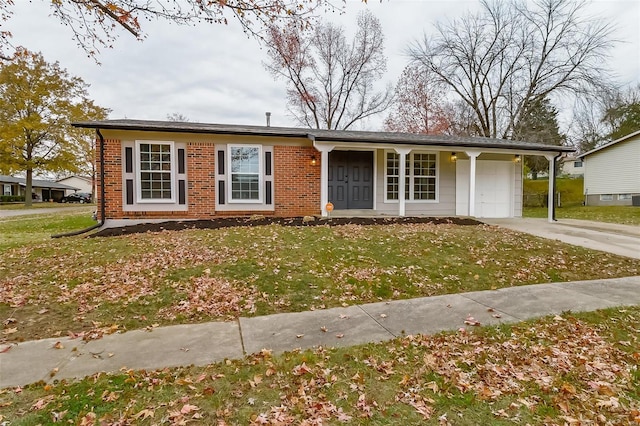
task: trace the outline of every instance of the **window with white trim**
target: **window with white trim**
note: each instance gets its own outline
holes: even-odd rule
[[[9,184],[4,184],[3,187],[3,195],[8,196],[12,195],[11,194],[11,185]]]
[[[136,141],[136,153],[138,186],[137,197],[139,202],[175,202],[174,169],[173,163],[174,155],[174,149],[173,142],[164,142]]]
[[[583,167],[583,163],[582,160],[576,160],[578,161],[574,161],[574,168],[579,168]]]
[[[618,200],[631,200],[632,198],[632,194],[618,194]]]
[[[435,201],[437,198],[437,154],[433,153],[413,152],[406,156],[405,175],[405,200],[414,201]],[[386,186],[385,196],[387,201],[393,201],[398,200],[399,184],[399,164],[400,154],[393,152],[386,152],[385,182]]]
[[[247,145],[243,146],[238,145],[234,146],[229,146],[230,181],[231,186],[230,191],[230,202],[260,202],[262,199],[261,183],[262,177],[261,154],[261,147]]]
[[[600,201],[613,201],[613,195],[611,194],[601,194],[599,197]]]

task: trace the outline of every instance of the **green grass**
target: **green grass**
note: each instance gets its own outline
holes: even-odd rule
[[[153,324],[193,323],[283,312],[293,312],[372,302],[482,290],[539,283],[640,275],[640,264],[629,259],[484,225],[472,226],[417,224],[374,226],[347,226],[285,227],[276,225],[208,230],[169,231],[104,238],[75,237],[51,240],[48,234],[79,228],[87,224],[78,215],[62,216],[58,219],[26,218],[0,222],[3,248],[0,266],[0,317],[15,320],[5,325],[1,340],[16,341],[55,336],[72,331],[98,337],[107,332],[145,328]],[[12,230],[11,239],[5,235],[5,230]]]
[[[88,211],[81,213],[70,211],[69,212],[0,218],[0,253],[10,248],[23,247],[40,243],[44,243],[50,240],[51,235],[83,229],[96,223],[92,218],[92,212]]]
[[[562,207],[556,209],[556,218],[561,219],[575,219],[614,223],[630,225],[640,225],[640,207],[632,206],[573,206],[571,207]],[[548,213],[547,208],[536,208],[530,207],[524,209],[523,216],[528,217],[546,218]]]
[[[563,206],[581,206],[584,200],[583,183],[583,178],[558,178],[556,181],[556,191],[560,193],[561,202]],[[542,207],[546,205],[547,201],[549,184],[548,180],[536,180],[524,179],[523,192],[525,207]]]
[[[290,352],[276,356],[266,351],[245,358],[199,367],[172,368],[155,371],[129,371],[116,374],[97,374],[83,380],[33,384],[16,391],[12,389],[0,390],[0,420],[15,425],[52,425],[56,417],[63,423],[84,424],[263,424],[300,424],[304,421],[328,424],[404,425],[408,424],[453,425],[563,424],[573,417],[586,424],[634,424],[640,421],[640,383],[638,369],[640,338],[640,306],[622,309],[617,308],[582,314],[568,314],[521,323],[427,336],[407,336],[387,342],[339,349],[331,348]]]

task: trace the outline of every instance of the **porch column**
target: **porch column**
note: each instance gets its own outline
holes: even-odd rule
[[[549,162],[548,197],[548,222],[553,224],[554,220],[555,194],[555,156],[550,154],[546,154],[545,157]]]
[[[326,209],[326,206],[328,202],[328,179],[329,153],[334,149],[334,145],[329,145],[319,144],[314,141],[314,146],[320,153],[320,165],[321,169],[320,180],[320,193],[321,213],[322,217],[328,217],[328,213]]]
[[[470,162],[469,187],[469,204],[468,215],[475,218],[475,210],[476,188],[476,158],[482,153],[479,151],[464,151],[469,156]]]
[[[405,210],[406,202],[405,198],[406,184],[405,186],[406,178],[406,156],[410,153],[411,149],[409,148],[394,148],[395,152],[399,154],[399,171],[398,194],[398,199],[399,203],[398,216],[403,217],[405,216]]]

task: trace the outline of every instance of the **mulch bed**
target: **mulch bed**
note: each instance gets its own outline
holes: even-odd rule
[[[467,225],[478,225],[482,222],[469,218],[447,217],[358,217],[323,218],[307,222],[303,217],[285,218],[259,216],[261,217],[238,217],[218,218],[206,220],[176,221],[170,221],[158,223],[148,223],[103,229],[89,236],[92,237],[100,237],[124,235],[136,233],[155,232],[166,230],[203,229],[215,229],[231,227],[260,226],[274,224],[285,226],[336,226],[353,224],[358,225],[412,224],[419,223]]]

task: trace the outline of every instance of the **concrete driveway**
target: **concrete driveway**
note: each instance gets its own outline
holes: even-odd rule
[[[32,215],[58,213],[59,212],[84,212],[82,211],[90,212],[95,211],[97,207],[94,205],[80,205],[80,204],[76,207],[53,207],[28,209],[14,210],[0,210],[0,218],[6,218],[11,217]]]
[[[557,240],[570,244],[603,251],[623,256],[640,259],[640,226],[625,225],[570,219],[562,219],[550,224],[547,219],[527,218],[508,218],[506,219],[482,219],[484,223],[498,226],[550,239]]]

